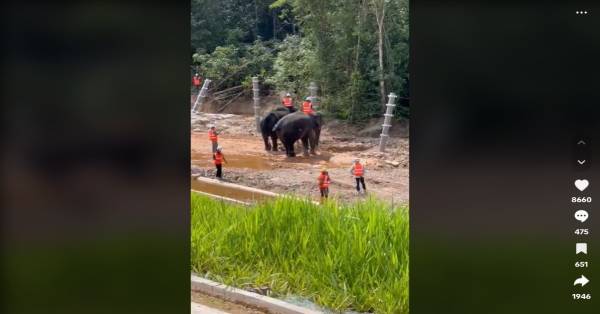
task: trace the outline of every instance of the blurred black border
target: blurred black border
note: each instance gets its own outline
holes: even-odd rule
[[[189,74],[190,52],[189,39],[190,1],[147,2],[95,1],[59,3],[4,2],[0,11],[2,30],[2,149],[1,288],[0,313],[189,313]]]
[[[583,225],[573,219],[573,212],[587,205],[571,203],[571,197],[599,195],[592,182],[600,182],[600,174],[594,161],[584,169],[575,167],[574,146],[580,137],[591,139],[588,154],[594,156],[600,154],[596,138],[600,137],[600,106],[600,79],[599,2],[592,0],[544,2],[538,0],[516,1],[461,1],[415,0],[410,2],[411,39],[410,46],[411,99],[410,150],[410,313],[480,314],[528,313],[599,313],[597,299],[573,301],[572,293],[594,293],[593,278],[600,278],[594,255],[589,256],[590,268],[575,268],[574,262],[588,260],[574,254],[575,242],[589,242],[589,252],[600,251],[600,245],[594,234],[600,230],[600,220],[591,218]],[[592,187],[581,193],[572,186],[575,179],[589,178]],[[573,282],[583,274],[593,282],[585,287],[574,287]],[[575,228],[589,228],[591,237],[574,235]],[[590,11],[589,15],[576,14],[583,10]]]

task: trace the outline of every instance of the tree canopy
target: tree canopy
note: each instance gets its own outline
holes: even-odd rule
[[[318,83],[321,99],[321,109],[342,119],[358,121],[383,115],[387,94],[393,92],[400,96],[399,106],[395,115],[408,117],[408,91],[409,75],[408,70],[409,46],[408,0],[348,0],[344,1],[328,0],[224,0],[220,1],[192,0],[191,23],[192,63],[199,67],[202,75],[221,82],[221,89],[237,85],[247,84],[251,76],[258,75],[267,86],[278,91],[289,91],[300,97],[307,95],[308,84],[312,81]]]

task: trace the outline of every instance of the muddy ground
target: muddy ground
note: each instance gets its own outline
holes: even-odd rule
[[[379,136],[381,129],[381,121],[374,121],[361,128],[326,118],[317,155],[306,157],[302,156],[302,147],[299,141],[296,146],[297,157],[288,159],[283,151],[275,152],[265,152],[263,140],[256,128],[254,116],[244,113],[240,114],[200,112],[192,115],[191,132],[191,146],[192,176],[214,177],[214,167],[212,163],[211,145],[207,137],[208,124],[214,123],[220,133],[219,143],[228,162],[224,167],[224,180],[230,182],[272,191],[278,193],[290,193],[319,199],[316,179],[322,166],[327,166],[332,180],[330,196],[349,201],[364,197],[356,192],[354,179],[350,172],[353,158],[360,158],[367,171],[365,177],[368,192],[382,199],[396,203],[408,203],[409,182],[408,127],[407,123],[394,123],[385,153],[378,152]],[[232,112],[239,112],[236,107],[251,107],[251,102],[242,101],[230,107]],[[266,112],[276,106],[276,98],[262,108],[262,112]]]

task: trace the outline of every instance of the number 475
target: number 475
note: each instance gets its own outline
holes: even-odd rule
[[[589,234],[589,230],[587,229],[575,229],[574,234],[579,235],[587,235]]]

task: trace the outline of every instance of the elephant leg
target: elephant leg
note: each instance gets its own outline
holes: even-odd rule
[[[269,137],[267,135],[263,135],[264,144],[265,146],[265,150],[269,151],[270,149],[271,151],[271,146],[269,142]]]
[[[302,139],[303,153],[304,156],[309,156],[309,140],[308,136],[304,136]]]
[[[272,135],[271,137],[273,145],[272,146],[272,151],[277,151],[278,145],[277,143],[278,139],[276,135]]]
[[[283,145],[285,149],[286,155],[288,157],[290,157],[290,151],[288,143],[287,144],[284,140]]]
[[[295,157],[294,144],[294,142],[287,142],[289,143],[285,143],[286,147],[286,153],[288,157]]]
[[[310,132],[308,136],[308,141],[310,145],[310,153],[314,155],[316,154],[317,141],[316,138],[315,132]]]

